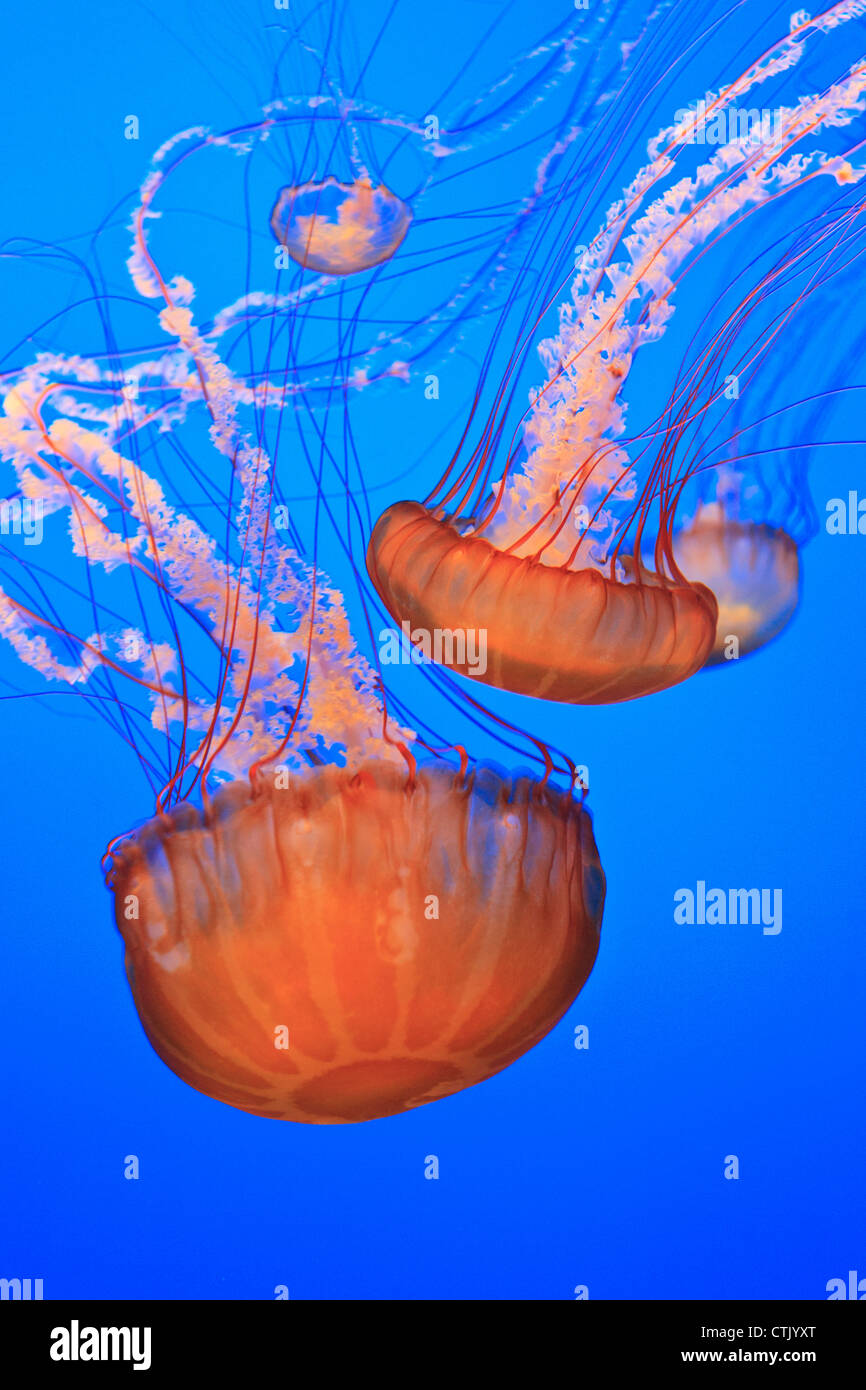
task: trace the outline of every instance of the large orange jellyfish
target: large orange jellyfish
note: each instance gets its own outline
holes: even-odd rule
[[[487,661],[480,678],[491,684],[535,697],[589,704],[625,700],[660,690],[692,675],[706,661],[716,628],[716,602],[706,586],[662,581],[633,583],[609,577],[594,568],[569,570],[503,551],[479,534],[461,534],[451,521],[415,503],[401,503],[389,509],[380,519],[371,539],[368,563],[371,577],[390,612],[414,631],[478,629],[487,635]],[[454,664],[464,674],[474,674],[473,666]]]
[[[178,1075],[204,1093],[255,1114],[314,1123],[343,1123],[382,1117],[443,1097],[493,1075],[540,1040],[571,1005],[596,959],[604,883],[587,813],[571,795],[546,789],[528,778],[509,780],[483,769],[463,779],[444,763],[422,765],[416,776],[378,757],[350,769],[325,766],[290,775],[280,790],[269,780],[229,784],[202,818],[187,805],[151,823],[116,851],[111,875],[130,982],[144,1028],[158,1053]]]
[[[639,348],[662,339],[673,311],[674,291],[714,241],[747,223],[756,211],[822,179],[844,190],[860,181],[865,170],[853,164],[860,142],[835,154],[804,146],[815,138],[836,139],[863,111],[866,64],[845,62],[839,81],[746,130],[738,119],[748,93],[797,65],[811,35],[836,30],[857,14],[843,3],[812,19],[795,17],[792,32],[719,93],[649,142],[649,161],[610,210],[605,224],[579,258],[570,301],[560,306],[558,332],[539,344],[548,380],[533,393],[499,478],[493,472],[516,371],[531,335],[532,319],[506,371],[480,442],[466,462],[459,455],[424,504],[402,501],[386,509],[371,533],[367,558],[369,574],[388,612],[411,633],[468,630],[486,634],[487,664],[453,663],[460,673],[515,692],[575,703],[616,702],[663,690],[717,659],[729,631],[740,631],[744,651],[764,643],[786,624],[797,602],[797,549],[785,532],[711,508],[685,525],[678,505],[698,464],[676,457],[684,433],[722,397],[704,360],[642,434],[626,442],[623,388]],[[709,123],[728,132],[712,156],[672,182],[694,144],[703,144]],[[743,297],[737,314],[748,317],[779,271],[766,273]],[[838,219],[837,236],[859,213],[857,203]],[[785,266],[803,261],[802,249],[794,249]],[[759,351],[765,351],[779,329],[775,324]]]
[[[64,517],[80,575],[57,574],[57,595],[77,616],[64,621],[24,550],[21,584],[0,589],[0,631],[23,662],[46,680],[108,700],[157,791],[155,819],[113,841],[105,860],[132,993],[143,1026],[156,1051],[180,1077],[207,1095],[261,1116],[313,1123],[345,1123],[395,1114],[491,1077],[543,1037],[568,1008],[591,971],[598,943],[605,886],[588,813],[574,793],[542,779],[423,756],[423,742],[390,715],[379,680],[351,637],[343,601],[316,563],[289,545],[273,525],[274,467],[257,424],[258,394],[234,376],[194,322],[190,281],[163,278],[148,245],[144,224],[155,186],[134,217],[133,281],[162,303],[158,320],[170,346],[132,372],[113,361],[45,353],[8,383],[0,423],[0,454],[16,470],[18,498],[41,503],[55,543]],[[185,422],[189,423],[203,495],[225,486],[227,537],[211,534],[171,493]],[[137,623],[118,617],[128,603],[136,605]]]

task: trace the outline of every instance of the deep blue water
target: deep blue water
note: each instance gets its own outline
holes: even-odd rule
[[[827,1280],[866,1268],[862,1176],[866,1145],[862,1099],[864,923],[862,785],[865,537],[826,534],[825,502],[863,484],[863,446],[855,442],[816,453],[810,483],[821,527],[803,554],[803,599],[791,628],[761,654],[631,705],[573,709],[491,692],[491,707],[589,765],[591,810],[609,887],[600,954],[593,975],[568,1015],[535,1050],[486,1084],[401,1117],[357,1126],[309,1127],[260,1120],[207,1099],[178,1080],[150,1049],[132,1005],[98,857],[111,835],[151,813],[136,763],[104,724],[54,697],[3,703],[2,1101],[0,1275],[43,1278],[46,1297],[270,1299],[283,1283],[294,1298],[572,1298],[579,1284],[594,1298],[824,1298]],[[4,237],[33,237],[87,254],[89,235],[143,178],[151,151],[173,132],[197,123],[222,128],[253,118],[269,94],[273,50],[262,26],[283,15],[251,0],[229,7],[91,1],[85,12],[48,0],[3,20],[12,63],[4,83]],[[447,357],[438,403],[389,387],[360,413],[359,453],[377,505],[400,495],[421,496],[449,461],[436,437],[471,391],[483,329],[473,326],[466,350]],[[496,5],[401,3],[383,32],[368,87],[380,105],[417,112],[455,73],[455,51],[482,32]],[[786,331],[777,351],[794,396],[809,391],[811,355],[831,338],[840,383],[861,379],[862,272],[854,262],[825,306],[835,314]],[[772,937],[751,926],[683,927],[673,921],[673,892],[697,883],[783,889],[784,929]],[[16,340],[72,296],[73,278],[48,265],[0,262],[7,366],[28,358]],[[787,27],[786,7],[750,0],[747,12],[703,48],[671,96],[679,105],[710,87],[725,59],[758,52],[757,35]],[[565,3],[515,5],[460,83],[469,92],[567,12]],[[188,234],[183,271],[235,296],[231,268],[218,259],[220,228],[212,219]],[[730,276],[737,243],[685,287],[678,310],[690,333]],[[525,161],[520,151],[471,189],[455,179],[454,199],[487,203],[520,195]],[[347,71],[368,51],[386,7],[348,2],[352,20],[342,45]],[[634,373],[633,410],[664,389],[677,340]],[[858,409],[840,406],[823,433],[856,442]],[[327,538],[324,559],[338,584],[352,587],[344,554]],[[413,671],[401,690],[423,715],[431,696]],[[108,240],[114,283],[122,284],[124,235]],[[844,37],[851,62],[866,42],[863,22]],[[124,1157],[139,1155],[141,1179],[124,1180]],[[140,116],[140,140],[122,138],[128,114]],[[439,1156],[439,1181],[424,1180],[425,1157]],[[472,751],[501,759],[501,751],[478,736]],[[21,680],[14,658],[3,652],[2,676]],[[726,1156],[739,1156],[739,1180],[724,1179]],[[578,1024],[589,1026],[589,1050],[573,1047]],[[619,157],[626,178],[641,158],[627,149]],[[648,134],[670,113],[659,105],[647,118]],[[817,59],[805,84],[814,91],[823,75]]]

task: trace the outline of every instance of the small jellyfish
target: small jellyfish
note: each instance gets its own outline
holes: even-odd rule
[[[834,447],[827,429],[835,407],[846,394],[844,386],[849,363],[862,357],[864,339],[861,331],[853,348],[819,298],[805,327],[810,349],[807,395],[780,410],[774,406],[782,398],[791,367],[786,354],[768,364],[775,370],[760,373],[763,416],[757,420],[743,407],[754,391],[750,380],[742,398],[729,387],[740,382],[736,373],[727,375],[726,431],[721,438],[711,435],[705,453],[680,499],[672,547],[678,565],[694,581],[702,582],[714,592],[719,608],[717,634],[706,665],[728,665],[763,648],[788,628],[797,610],[803,588],[803,549],[819,530],[809,479],[821,447]],[[824,217],[814,224],[819,236],[826,241],[829,221]],[[793,420],[794,429],[780,432],[779,422]],[[742,355],[748,359],[756,355],[753,341]],[[721,453],[724,462],[716,465],[713,459]],[[804,255],[801,236],[797,254]],[[844,222],[846,208],[838,213]]]
[[[392,6],[366,49],[353,28],[336,20],[334,5],[294,5],[290,39],[280,25],[267,25],[261,39],[274,45],[267,104],[228,129],[189,128],[172,135],[158,150],[142,190],[141,211],[145,219],[161,186],[171,182],[173,244],[195,248],[206,225],[210,255],[196,275],[197,319],[231,371],[242,372],[272,412],[298,404],[326,413],[335,388],[350,387],[353,397],[406,387],[424,391],[428,362],[447,359],[461,340],[484,331],[485,320],[511,295],[514,275],[544,231],[549,209],[558,204],[570,157],[579,153],[580,168],[568,167],[567,178],[589,178],[605,151],[578,138],[581,124],[612,99],[617,84],[639,65],[640,18],[611,15],[607,4],[591,20],[572,11],[514,34],[508,57],[486,32],[490,16],[465,10],[452,42],[453,60],[437,85],[421,84],[405,112],[406,75],[399,61],[401,25],[412,24],[403,6]],[[600,64],[586,33],[590,23],[617,56],[615,65]],[[245,275],[227,276],[225,268],[242,266]],[[147,293],[147,268],[142,265],[140,287]]]
[[[715,665],[734,656],[743,656],[760,649],[781,632],[794,615],[799,601],[800,573],[798,546],[787,533],[764,524],[727,518],[720,512],[714,515],[706,508],[691,524],[676,533],[674,545],[678,564],[693,580],[700,581],[714,593],[718,606],[717,630],[707,665]]]
[[[271,216],[271,227],[276,238],[287,250],[292,259],[307,269],[334,276],[351,275],[388,261],[402,244],[413,218],[409,205],[382,185],[374,188],[364,177],[352,183],[341,183],[333,178],[282,189]]]

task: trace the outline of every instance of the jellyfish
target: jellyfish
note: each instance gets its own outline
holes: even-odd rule
[[[706,658],[706,665],[721,663],[732,650],[731,643],[735,640],[737,656],[753,653],[778,635],[794,615],[799,599],[800,577],[799,555],[796,543],[786,532],[758,522],[743,522],[727,517],[722,510],[705,509],[699,512],[689,525],[676,533],[675,546],[677,561],[688,574],[712,590],[719,608],[713,644]]]
[[[461,744],[437,749],[391,712],[384,683],[353,638],[343,597],[312,553],[296,547],[274,513],[275,476],[286,438],[271,457],[262,399],[246,380],[235,375],[194,319],[192,281],[159,270],[141,207],[134,219],[130,273],[155,301],[164,345],[144,358],[118,351],[117,333],[101,317],[107,340],[105,354],[46,352],[6,377],[0,428],[0,455],[16,475],[10,502],[39,507],[51,540],[48,563],[39,565],[25,548],[4,555],[0,634],[43,686],[77,691],[111,721],[136,754],[154,795],[153,817],[112,839],[103,859],[135,1007],[154,1050],[182,1080],[209,1097],[258,1116],[318,1124],[350,1123],[395,1115],[492,1077],[548,1033],[584,986],[598,949],[605,884],[588,812],[572,781],[557,786],[550,754],[542,776],[471,763]],[[72,561],[57,558],[66,531]]]
[[[366,178],[347,185],[332,179],[282,189],[271,216],[271,226],[276,238],[302,267],[334,276],[350,275],[382,263],[392,257],[405,238],[412,218],[409,206],[384,186],[374,188]]]
[[[512,294],[512,271],[540,251],[551,210],[560,204],[567,161],[569,179],[590,178],[605,150],[579,135],[597,107],[613,100],[616,85],[637,65],[640,34],[609,0],[589,15],[570,14],[532,37],[525,29],[511,38],[517,50],[503,72],[489,37],[507,23],[507,15],[467,15],[454,42],[454,71],[444,90],[419,85],[416,110],[399,109],[388,39],[402,16],[389,14],[368,50],[346,51],[342,8],[300,3],[269,34],[277,45],[268,100],[226,130],[199,125],[177,132],[157,150],[138,204],[148,219],[157,192],[167,185],[175,207],[171,222],[150,229],[152,236],[200,247],[202,225],[208,226],[208,253],[196,276],[199,324],[229,367],[245,372],[250,388],[266,392],[270,409],[280,410],[302,396],[304,409],[326,412],[341,388],[360,394],[372,387],[420,394],[451,357],[485,341],[487,322]],[[622,39],[622,59],[600,66],[592,41],[603,32],[613,47]],[[234,261],[238,293],[227,301],[221,267]],[[250,350],[258,363],[257,379],[247,371]]]
[[[765,312],[756,327],[754,311],[731,316],[720,306],[723,331],[701,346],[701,356],[723,362],[714,386],[717,408],[707,414],[694,444],[688,480],[680,496],[672,546],[679,566],[692,578],[710,586],[719,605],[716,636],[706,666],[729,666],[740,658],[760,651],[787,629],[797,610],[803,586],[802,551],[819,530],[809,481],[821,455],[835,447],[828,425],[851,390],[844,385],[862,344],[859,333],[852,346],[839,333],[832,309],[840,279],[848,275],[858,236],[856,203],[842,197],[816,213],[773,250],[759,284]],[[792,317],[795,304],[800,340],[808,346],[807,395],[790,401],[791,358],[786,352],[763,356],[764,338],[777,337]],[[746,278],[752,266],[729,266],[730,298],[737,299],[737,281]],[[760,414],[750,404],[760,388]]]
[[[700,436],[724,398],[723,351],[742,324],[760,315],[779,288],[801,273],[820,283],[819,256],[856,230],[863,165],[856,162],[860,143],[845,144],[849,126],[863,113],[866,69],[843,58],[843,72],[820,93],[777,108],[774,120],[744,123],[738,119],[748,94],[776,77],[785,82],[815,34],[832,34],[856,17],[856,8],[840,3],[814,19],[795,15],[791,31],[710,100],[697,103],[648,142],[649,160],[613,205],[590,246],[580,250],[570,298],[558,310],[558,331],[538,345],[548,376],[516,424],[501,473],[495,466],[520,365],[548,302],[538,300],[521,321],[521,342],[511,355],[479,442],[465,459],[459,446],[450,467],[424,503],[398,502],[385,509],[372,531],[367,552],[368,572],[387,611],[411,630],[481,628],[487,633],[488,659],[485,671],[458,666],[462,674],[522,694],[580,704],[611,703],[653,694],[689,678],[717,656],[724,632],[740,624],[746,648],[766,642],[790,619],[798,588],[796,545],[764,519],[707,509],[687,515],[697,479],[710,466],[722,477],[725,463],[702,461]],[[804,250],[795,235],[777,265],[757,268],[726,323],[697,349],[670,396],[642,430],[627,440],[624,389],[640,348],[665,338],[683,281],[724,236],[737,236],[757,266],[751,219],[766,208],[778,213],[806,185],[816,200],[821,184],[839,199],[829,225],[814,217],[811,244]],[[799,302],[814,287],[807,283],[777,317],[761,324],[751,366],[763,361]],[[812,146],[816,137],[837,145],[831,152]],[[714,154],[695,147],[715,143]]]
[[[587,813],[573,797],[483,769],[463,780],[443,761],[420,766],[415,778],[382,757],[347,768],[326,765],[287,777],[284,789],[270,781],[229,783],[202,815],[185,803],[122,843],[112,859],[111,878],[133,996],[153,1047],[176,1074],[203,1093],[260,1116],[314,1123],[348,1123],[392,1115],[454,1093],[494,1075],[540,1040],[567,1010],[592,969],[597,947],[603,879]]]

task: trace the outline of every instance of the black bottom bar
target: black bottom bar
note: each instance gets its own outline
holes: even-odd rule
[[[514,1305],[480,1301],[463,1304],[400,1303],[396,1322],[393,1305],[370,1302],[44,1302],[8,1301],[0,1303],[0,1325],[5,1365],[18,1362],[26,1378],[31,1370],[53,1377],[142,1374],[160,1377],[167,1372],[261,1375],[263,1371],[309,1380],[309,1360],[320,1361],[319,1373],[332,1380],[341,1350],[352,1372],[390,1364],[389,1380],[416,1376],[420,1368],[428,1380],[438,1358],[450,1376],[462,1360],[467,1371],[480,1355],[487,1367],[518,1350],[534,1351],[540,1369],[565,1341],[575,1377],[591,1369],[665,1371],[675,1367],[808,1366],[825,1377],[860,1365],[866,1324],[862,1310],[837,1302],[576,1302],[558,1311],[534,1302],[498,1325],[497,1309]],[[460,1344],[449,1338],[452,1324],[460,1331]],[[412,1350],[423,1353],[421,1368]],[[458,1345],[468,1350],[467,1366]]]

